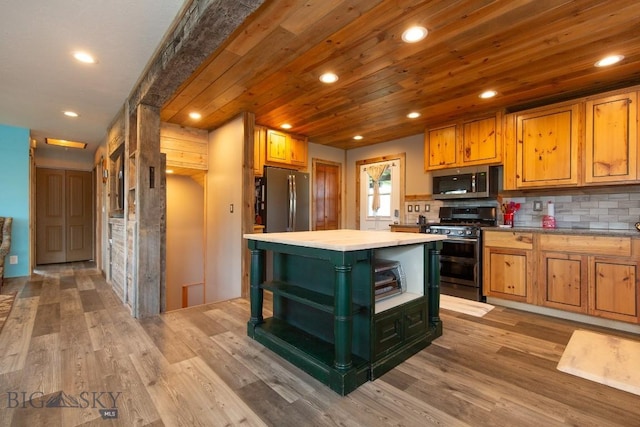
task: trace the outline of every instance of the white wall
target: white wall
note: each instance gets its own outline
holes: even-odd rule
[[[168,174],[166,182],[167,186],[167,203],[166,260],[166,310],[174,310],[182,307],[182,286],[187,284],[204,283],[204,188],[199,184],[189,177]],[[190,299],[196,304],[205,302],[203,294],[199,300],[190,295]],[[192,291],[202,290],[202,287],[192,287]]]
[[[206,235],[205,266],[205,281],[206,303],[239,297],[241,293],[242,248],[245,243],[242,237],[242,167],[244,132],[242,116],[209,133],[209,161],[205,191],[205,231]],[[234,206],[233,213],[230,212],[230,205]]]
[[[348,150],[346,156],[346,220],[344,228],[356,228],[356,200],[355,196],[356,170],[356,161],[403,153],[406,157],[405,170],[405,195],[431,194],[430,174],[424,173],[424,135],[421,134],[370,146]]]

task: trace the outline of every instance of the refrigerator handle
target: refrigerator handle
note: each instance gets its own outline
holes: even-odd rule
[[[293,208],[292,217],[292,231],[297,231],[296,227],[297,205],[297,194],[296,179],[295,175],[291,175],[292,181],[292,189],[293,187],[292,198],[293,202],[292,203]]]
[[[287,231],[293,231],[292,227],[293,221],[293,213],[294,207],[293,202],[294,199],[293,194],[293,184],[292,175],[288,175],[287,182],[288,180],[288,206]]]

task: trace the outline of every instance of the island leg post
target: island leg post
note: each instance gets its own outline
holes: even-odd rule
[[[351,354],[352,346],[352,280],[351,273],[352,269],[351,265],[341,265],[335,267],[335,291],[334,324],[335,356],[334,367],[337,369],[349,369],[352,365],[352,358]]]
[[[248,324],[248,335],[253,338],[255,326],[261,323],[264,321],[262,313],[264,292],[260,285],[264,277],[265,259],[265,254],[263,250],[252,248],[251,251],[250,286],[250,305],[251,315]]]
[[[429,308],[430,324],[436,324],[440,323],[439,313],[440,291],[440,251],[442,243],[438,242],[430,246],[429,253],[428,267],[429,281],[429,286],[428,290],[429,294]]]

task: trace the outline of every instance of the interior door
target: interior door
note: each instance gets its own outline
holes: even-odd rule
[[[313,230],[331,230],[340,228],[341,195],[340,188],[341,183],[340,178],[341,174],[340,169],[340,164],[336,163],[327,163],[318,161],[314,163],[314,194],[313,199],[314,203],[313,224]]]
[[[41,168],[37,168],[36,175],[36,264],[43,264],[60,263],[93,259],[92,197],[91,172],[79,171],[69,171]]]

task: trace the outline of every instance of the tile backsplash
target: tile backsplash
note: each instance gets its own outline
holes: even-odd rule
[[[568,195],[565,190],[563,195],[534,195],[523,197],[509,197],[503,196],[502,203],[520,203],[521,207],[514,217],[514,227],[542,227],[542,217],[547,214],[547,202],[554,202],[556,223],[556,228],[591,229],[630,230],[635,228],[635,223],[640,221],[640,190],[636,187],[630,187],[628,192],[620,192],[622,187],[613,187],[609,193],[606,189],[599,189],[597,193]],[[427,200],[413,200],[405,202],[403,223],[418,223],[418,215],[424,215],[428,222],[438,222],[438,215],[440,206],[454,206],[458,207],[471,206],[500,206],[496,200],[455,200],[449,201]],[[534,202],[542,202],[542,211],[534,211]],[[498,208],[498,223],[502,225],[502,214]],[[430,210],[425,213],[425,205],[429,205]],[[415,212],[415,206],[419,206],[419,212]]]

